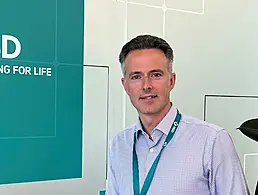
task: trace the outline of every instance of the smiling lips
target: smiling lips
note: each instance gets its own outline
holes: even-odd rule
[[[145,96],[141,96],[140,99],[141,100],[150,100],[155,98],[159,96],[156,95],[143,95]]]

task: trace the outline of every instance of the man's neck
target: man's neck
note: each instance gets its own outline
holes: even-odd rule
[[[170,101],[160,113],[147,115],[141,114],[139,115],[143,128],[143,129],[149,136],[151,139],[151,135],[152,131],[160,122],[166,115],[169,111],[172,105],[171,106]]]

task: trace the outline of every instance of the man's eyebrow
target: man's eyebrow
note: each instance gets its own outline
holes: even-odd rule
[[[133,71],[135,72],[131,72],[129,75],[129,77],[130,77],[135,74],[140,74],[142,72],[138,71]]]
[[[149,73],[158,72],[162,73],[163,75],[164,71],[160,69],[155,69],[150,71],[149,72]],[[138,71],[134,71],[130,73],[129,76],[130,77],[133,75],[137,74],[141,74],[143,72]]]
[[[165,72],[163,70],[159,69],[153,69],[155,70],[151,70],[150,73],[157,72],[159,72],[163,74]]]

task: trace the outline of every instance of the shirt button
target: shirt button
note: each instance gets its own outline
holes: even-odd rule
[[[152,147],[149,151],[152,153],[154,150]]]

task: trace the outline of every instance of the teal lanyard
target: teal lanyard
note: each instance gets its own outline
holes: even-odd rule
[[[177,114],[175,119],[165,140],[161,149],[161,150],[153,163],[144,182],[141,192],[140,193],[139,176],[139,171],[138,162],[135,145],[136,141],[136,131],[134,134],[133,153],[133,183],[134,195],[146,195],[149,188],[155,172],[156,168],[162,152],[163,150],[167,145],[170,141],[174,135],[179,124],[181,119],[181,115],[177,109]]]

